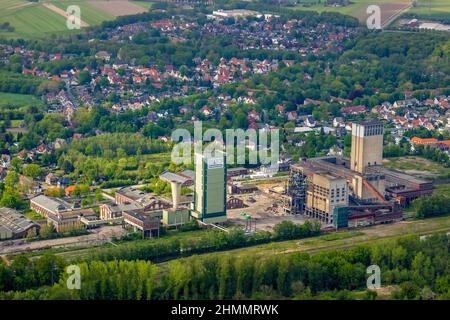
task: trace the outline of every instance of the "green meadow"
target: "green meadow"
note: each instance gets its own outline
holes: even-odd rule
[[[13,106],[34,105],[40,106],[42,105],[42,101],[35,97],[36,96],[21,94],[20,94],[0,92],[0,107],[5,106],[9,107]]]

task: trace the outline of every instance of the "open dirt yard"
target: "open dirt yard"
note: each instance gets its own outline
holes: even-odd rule
[[[88,3],[105,11],[106,12],[114,16],[121,16],[130,15],[147,12],[148,9],[138,5],[126,0],[92,0]]]
[[[268,188],[281,187],[282,183],[265,183],[263,184],[258,184],[259,191],[251,194],[237,195],[233,196],[243,200],[246,207],[237,209],[228,209],[227,213],[230,222],[241,225],[245,225],[245,219],[240,214],[242,211],[256,219],[256,226],[257,230],[272,231],[274,226],[279,223],[286,220],[292,221],[295,223],[302,223],[306,220],[303,216],[284,214],[282,196],[275,193],[268,193]]]

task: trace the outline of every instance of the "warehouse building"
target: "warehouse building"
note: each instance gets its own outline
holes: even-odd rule
[[[161,223],[161,218],[150,213],[139,212],[133,211],[127,211],[123,213],[123,227],[132,227],[136,231],[138,230],[142,232],[142,237],[145,238],[159,237],[159,230]]]
[[[22,214],[13,209],[1,207],[0,210],[0,240],[24,238],[31,232],[33,234],[38,234],[40,226],[36,223]]]
[[[143,211],[144,208],[134,203],[122,204],[118,204],[112,203],[114,204],[104,204],[100,205],[99,210],[100,208],[100,219],[105,220],[113,219],[122,217],[123,212],[130,211]]]
[[[84,225],[80,220],[81,217],[90,218],[94,218],[97,216],[92,208],[82,208],[79,203],[69,203],[63,199],[50,197],[44,195],[40,195],[30,200],[30,205],[31,209],[44,216],[47,218],[47,223],[53,224],[57,232],[63,232],[75,228],[83,227]]]
[[[124,187],[115,192],[115,201],[117,205],[133,204],[139,207],[142,207],[145,211],[149,211],[160,210],[171,207],[170,203],[160,198],[145,192],[134,187]]]
[[[336,175],[325,172],[317,172],[312,175],[306,191],[306,206],[305,215],[309,217],[318,219],[328,223],[332,223],[334,210],[337,207],[348,206],[348,190],[347,183],[345,179]]]

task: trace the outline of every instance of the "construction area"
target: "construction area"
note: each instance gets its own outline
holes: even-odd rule
[[[280,183],[275,182],[262,186],[258,186],[258,190],[250,194],[234,196],[242,201],[244,205],[242,208],[228,209],[227,212],[228,221],[232,223],[245,226],[246,222],[240,213],[245,213],[250,216],[256,225],[257,230],[272,231],[274,226],[279,223],[287,220],[296,223],[302,223],[305,221],[305,217],[301,215],[293,215],[285,212],[283,205],[284,203],[283,199],[284,197],[285,189],[284,185],[280,187]]]

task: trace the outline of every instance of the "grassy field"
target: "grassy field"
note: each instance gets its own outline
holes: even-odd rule
[[[34,221],[45,220],[46,218],[40,214],[32,210],[25,212],[25,216]]]
[[[450,184],[442,184],[444,185],[440,185],[436,186],[433,192],[434,194],[442,196],[450,197]]]
[[[3,106],[17,106],[19,107],[25,105],[42,105],[42,101],[37,98],[31,95],[8,93],[0,92],[0,108]]]
[[[436,179],[448,177],[450,174],[450,168],[445,168],[440,164],[423,158],[417,157],[401,157],[395,158],[384,159],[383,163],[386,167],[399,170],[419,177],[431,179]]]
[[[131,1],[136,4],[145,8],[146,8],[150,9],[153,5],[153,2],[141,1],[133,1],[135,0]]]
[[[8,22],[15,28],[14,32],[0,31],[0,36],[11,38],[17,38],[21,37],[26,39],[45,36],[51,34],[55,34],[71,32],[80,32],[76,30],[69,31],[66,24],[66,19],[63,15],[69,5],[76,5],[80,7],[81,11],[81,20],[89,25],[97,25],[104,21],[115,19],[113,15],[102,9],[91,4],[91,0],[41,0],[37,3],[33,3],[26,0],[0,0],[0,23]],[[62,10],[62,14],[55,12],[43,5],[50,4]],[[150,8],[151,4],[140,1],[132,2],[145,8]]]

